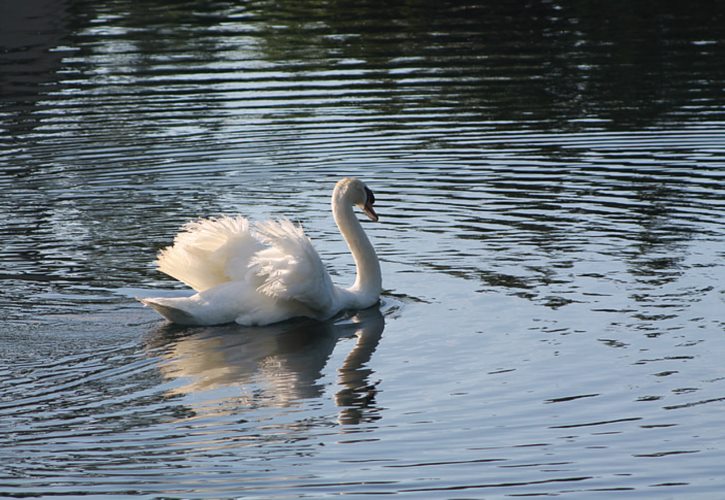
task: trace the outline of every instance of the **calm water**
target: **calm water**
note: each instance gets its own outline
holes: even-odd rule
[[[541,2],[527,3],[407,2],[393,7],[380,2],[168,2],[27,0],[0,5],[0,497],[314,498],[392,494],[408,498],[490,498],[511,496],[715,498],[725,490],[725,96],[725,9],[667,2]],[[260,329],[172,327],[133,298],[184,289],[155,270],[151,261],[185,221],[201,216],[240,213],[256,218],[285,215],[303,223],[338,282],[352,282],[353,265],[329,215],[329,190],[341,175],[359,175],[375,190],[382,222],[364,224],[382,259],[385,293],[380,306],[322,324],[300,321]]]

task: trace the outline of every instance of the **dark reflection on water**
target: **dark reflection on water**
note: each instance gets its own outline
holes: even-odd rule
[[[725,395],[724,338],[725,142],[725,12],[717,2],[466,2],[212,2],[30,0],[0,5],[0,230],[0,496],[97,495],[220,498],[259,496],[286,498],[405,493],[420,498],[538,495],[584,497],[624,491],[670,497],[711,498],[725,488],[719,466],[725,458],[721,413]],[[375,189],[382,223],[364,225],[382,259],[386,290],[383,306],[327,324],[289,323],[254,332],[240,328],[174,329],[140,306],[133,297],[180,286],[153,270],[153,256],[189,218],[240,212],[253,218],[285,215],[303,223],[338,283],[351,282],[354,267],[329,215],[329,189],[342,174],[361,176]]]

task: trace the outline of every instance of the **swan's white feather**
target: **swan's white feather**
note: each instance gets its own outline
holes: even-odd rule
[[[279,300],[299,302],[318,314],[323,315],[332,308],[335,300],[335,287],[320,257],[309,238],[305,234],[302,228],[285,219],[261,222],[256,224],[259,239],[268,246],[257,252],[252,259],[251,264],[264,282],[257,288],[261,293]]]
[[[174,244],[160,251],[157,257],[157,265],[159,270],[199,291],[203,291],[227,282],[247,279],[248,267],[252,258],[263,246],[251,229],[249,222],[245,217],[239,216],[233,217],[223,216],[218,218],[197,220],[186,224],[174,239]]]

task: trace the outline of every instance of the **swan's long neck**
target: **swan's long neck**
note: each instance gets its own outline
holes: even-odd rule
[[[375,251],[354,212],[352,205],[340,196],[333,196],[332,203],[332,210],[335,221],[351,252],[356,265],[356,279],[353,285],[347,291],[354,295],[359,304],[350,304],[359,307],[370,307],[377,301],[382,289],[382,279],[380,265]]]

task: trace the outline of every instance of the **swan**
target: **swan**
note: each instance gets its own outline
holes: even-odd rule
[[[176,236],[172,245],[161,250],[157,256],[156,265],[160,271],[188,285],[198,293],[190,297],[167,297],[138,299],[145,305],[151,307],[171,322],[184,325],[217,325],[235,322],[245,326],[264,326],[296,317],[307,317],[324,321],[344,310],[362,310],[377,303],[382,289],[382,274],[375,250],[352,209],[356,205],[373,221],[378,221],[378,216],[373,207],[375,200],[373,192],[358,178],[343,178],[334,186],[331,202],[333,217],[352,254],[356,267],[356,278],[352,286],[345,288],[334,285],[319,255],[301,227],[286,219],[270,220],[253,223],[243,216],[224,216],[187,223]]]

